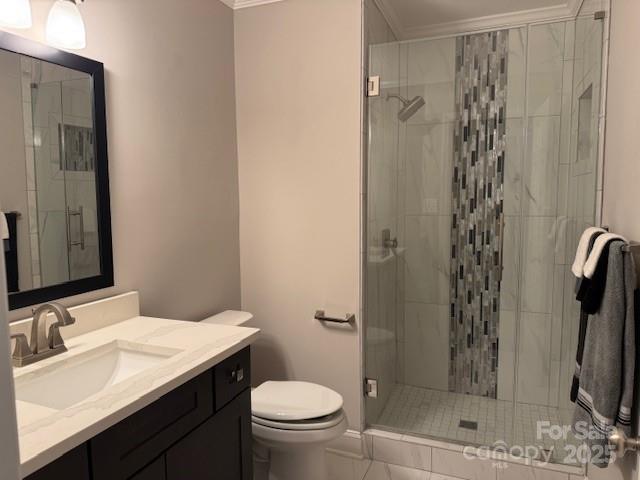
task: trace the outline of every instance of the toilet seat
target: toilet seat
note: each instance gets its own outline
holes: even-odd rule
[[[312,383],[296,381],[267,381],[252,391],[252,415],[260,419],[278,422],[287,422],[291,425],[300,424],[312,424],[314,419],[319,419],[330,416],[342,410],[343,400],[341,395],[326,387]]]
[[[341,410],[330,415],[314,419],[304,420],[280,421],[267,419],[252,415],[252,423],[271,428],[283,430],[295,430],[300,431],[329,429],[341,423],[345,417],[345,413]]]

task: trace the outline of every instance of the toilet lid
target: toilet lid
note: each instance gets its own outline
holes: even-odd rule
[[[252,391],[252,414],[257,417],[274,420],[306,420],[330,415],[340,410],[343,405],[343,399],[341,395],[326,387],[312,383],[295,381],[267,381]]]

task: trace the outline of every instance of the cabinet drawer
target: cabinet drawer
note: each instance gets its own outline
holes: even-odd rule
[[[91,440],[91,455],[95,480],[112,480],[125,479],[130,477],[165,451],[173,444],[203,422],[213,414],[213,389],[211,372],[209,371],[168,393],[152,404],[127,418]]]
[[[226,359],[214,367],[215,401],[216,411],[223,407],[243,391],[250,387],[250,379],[251,375],[250,368],[250,346],[246,348]]]

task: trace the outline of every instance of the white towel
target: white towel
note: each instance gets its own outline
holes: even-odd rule
[[[598,227],[588,227],[583,233],[581,237],[576,251],[576,255],[572,267],[572,272],[576,278],[582,278],[583,274],[583,269],[588,257],[589,250],[589,245],[592,237],[597,233],[606,233],[606,230]]]
[[[5,214],[2,212],[0,212],[0,239],[3,240],[8,240],[9,238],[9,232],[8,225]]]
[[[606,233],[599,236],[596,240],[585,264],[584,263],[583,273],[584,277],[591,279],[594,274],[601,254],[604,248],[610,241],[618,239],[628,243],[627,241],[623,236],[611,233]]]

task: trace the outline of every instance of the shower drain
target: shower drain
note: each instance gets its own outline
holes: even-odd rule
[[[460,420],[459,424],[459,428],[462,428],[477,431],[478,427],[478,422],[474,421],[466,420]]]

